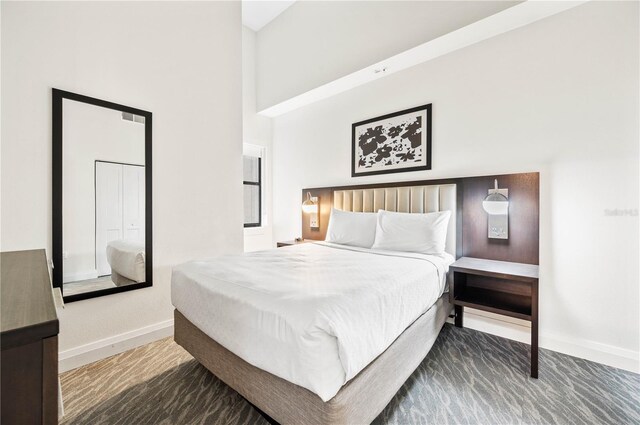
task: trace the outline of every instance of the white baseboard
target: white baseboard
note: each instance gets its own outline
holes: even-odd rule
[[[540,347],[565,354],[633,372],[640,373],[640,353],[633,351],[597,342],[540,332],[539,343]],[[530,340],[530,323],[528,322],[473,309],[465,309],[463,326],[468,328],[529,344]]]
[[[576,339],[564,336],[562,337],[551,334],[540,334],[540,344],[544,348],[582,358],[617,368],[622,369],[636,373],[640,373],[640,354],[639,352],[593,341]]]
[[[98,276],[97,270],[91,270],[89,271],[72,273],[64,275],[63,280],[65,282],[74,282],[92,279],[96,279]]]
[[[173,335],[173,319],[101,340],[65,351],[59,352],[59,369],[60,373],[97,361],[163,338]],[[634,351],[596,342],[565,337],[544,333],[540,333],[540,347],[572,356],[589,360],[640,374],[640,353]],[[464,327],[529,344],[530,340],[530,323],[525,321],[467,308],[464,315]],[[451,319],[447,320],[452,323]]]
[[[97,341],[71,349],[59,352],[59,372],[61,373],[126,351],[149,343],[173,335],[173,320],[169,320],[135,330]]]

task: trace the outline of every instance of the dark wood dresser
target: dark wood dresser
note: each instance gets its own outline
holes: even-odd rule
[[[45,249],[28,251],[4,252],[0,254],[0,329],[1,367],[0,423],[5,424],[58,424],[58,339],[59,325],[53,298],[45,251]]]

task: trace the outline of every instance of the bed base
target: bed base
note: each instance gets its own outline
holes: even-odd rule
[[[274,421],[283,424],[327,425],[332,424],[367,424],[373,421],[385,407],[426,356],[434,343],[451,310],[448,294],[444,294],[432,307],[412,324],[379,356],[356,376],[343,386],[331,400],[323,402],[315,393],[269,373],[248,363],[225,348],[209,337],[181,314],[178,310],[174,310],[175,324],[175,341],[189,352],[206,368]]]
[[[125,277],[121,275],[112,269],[111,278],[111,280],[117,287],[129,285],[136,282]]]

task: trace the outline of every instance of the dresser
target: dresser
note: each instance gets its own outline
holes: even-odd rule
[[[0,298],[1,394],[0,423],[5,424],[58,424],[58,339],[59,325],[53,298],[45,250],[41,250],[6,252],[0,253]]]

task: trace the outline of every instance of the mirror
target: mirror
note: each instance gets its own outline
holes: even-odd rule
[[[65,303],[151,286],[152,282],[151,183],[151,130],[152,114],[146,111],[53,88],[53,286],[61,288]]]

